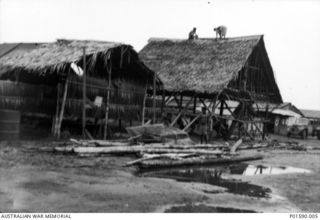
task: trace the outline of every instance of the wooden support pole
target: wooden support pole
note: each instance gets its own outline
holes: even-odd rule
[[[195,122],[200,118],[200,115],[196,116],[184,129],[183,127],[183,131],[185,131]]]
[[[220,114],[218,115],[222,116],[223,114],[224,104],[224,100],[221,100],[220,103]]]
[[[144,94],[143,100],[142,111],[141,124],[144,125],[145,117],[145,109],[146,103],[147,93],[148,85],[148,81],[147,81]]]
[[[108,122],[109,116],[110,97],[111,87],[111,80],[112,68],[112,64],[111,53],[110,56],[109,61],[110,63],[108,71],[108,88],[107,92],[106,109],[105,121],[104,130],[104,135],[103,137],[105,141],[107,137]]]
[[[179,107],[179,111],[183,110],[182,109],[183,101],[183,96],[184,95],[180,94]]]
[[[60,97],[60,87],[61,87],[60,83],[58,83],[57,88],[57,96],[56,109],[56,113],[52,126],[52,132],[53,136],[56,136],[57,135],[56,131],[57,133],[57,128],[59,120],[59,113]]]
[[[61,106],[60,113],[58,121],[58,124],[56,132],[56,136],[59,140],[60,138],[61,130],[61,126],[63,118],[65,106],[67,96],[68,86],[68,77],[65,82],[64,88],[64,92]]]
[[[156,122],[156,75],[154,72],[153,77],[153,118],[152,123],[155,124]]]
[[[83,93],[82,102],[82,138],[85,139],[86,135],[85,129],[86,125],[86,50],[84,46],[83,48],[83,88],[82,95]]]
[[[178,94],[173,94],[173,97],[176,102],[178,107],[179,107],[180,103],[181,102],[177,99],[176,95],[180,95]]]
[[[167,106],[172,100],[172,95],[171,94],[166,98],[165,102],[165,106]]]
[[[232,112],[230,108],[227,104],[226,102],[225,105],[226,108],[230,113],[234,118],[235,116],[233,112]]]
[[[196,112],[197,102],[197,98],[198,97],[194,96],[193,110],[194,115]]]
[[[161,111],[161,115],[165,114],[164,113],[165,103],[165,91],[163,85],[162,88],[162,98]]]
[[[220,91],[215,97],[212,104],[213,104],[212,107],[212,112],[211,110],[213,116],[214,114],[215,116],[215,111],[218,105],[218,103],[217,102],[219,97],[221,93]]]
[[[199,99],[204,106],[206,110],[210,113],[211,113],[210,107],[208,107],[203,99],[199,98]]]

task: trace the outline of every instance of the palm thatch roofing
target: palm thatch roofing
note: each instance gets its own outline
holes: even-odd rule
[[[70,40],[60,39],[53,43],[45,43],[41,44],[32,50],[20,50],[14,51],[0,58],[0,79],[6,79],[31,83],[34,82],[48,84],[54,84],[58,81],[59,75],[64,75],[73,72],[70,67],[71,63],[74,63],[81,67],[83,66],[83,48],[86,48],[86,62],[87,74],[92,76],[106,79],[108,75],[108,71],[113,70],[112,74],[116,73],[119,74],[121,68],[123,73],[127,73],[131,71],[125,70],[126,66],[136,70],[134,71],[137,77],[150,78],[151,81],[154,73],[140,61],[137,53],[132,46],[120,43],[99,41],[79,40]]]
[[[244,66],[249,57],[257,45],[262,44],[264,49],[263,35],[250,36],[222,39],[217,40],[205,38],[194,40],[163,39],[159,38],[151,38],[148,43],[139,53],[140,58],[153,70],[158,74],[164,85],[165,91],[178,92],[192,91],[197,93],[208,94],[218,93],[228,86],[229,82],[237,77],[239,72]],[[278,91],[281,100],[281,98],[277,85],[275,86]],[[271,69],[273,76],[272,68]]]
[[[0,44],[0,58],[4,56],[8,55],[8,54],[18,50],[31,50],[36,48],[39,44],[40,43],[2,43],[4,44]]]

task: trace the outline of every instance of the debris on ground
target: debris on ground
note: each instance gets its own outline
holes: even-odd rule
[[[96,156],[108,154],[123,155],[133,154],[139,157],[137,159],[124,164],[124,166],[137,166],[141,168],[170,167],[207,164],[230,163],[252,160],[258,160],[263,158],[258,154],[248,156],[240,151],[249,150],[258,150],[263,149],[270,150],[281,149],[305,151],[309,148],[295,141],[280,142],[277,140],[272,140],[256,142],[244,142],[241,138],[234,142],[217,142],[213,144],[196,144],[190,138],[187,133],[177,128],[167,127],[162,124],[155,124],[151,125],[147,124],[145,125],[125,128],[130,136],[130,139],[113,141],[101,140],[82,140],[70,139],[70,145],[55,147],[54,150],[58,152],[69,153],[73,153],[82,156]]]
[[[134,140],[138,142],[149,143],[160,143],[171,142],[173,141],[177,143],[178,142],[182,140],[184,144],[185,143],[192,143],[191,139],[189,137],[188,133],[184,131],[174,127],[169,127],[162,124],[146,124],[144,125],[131,127],[127,127],[126,129],[132,140]]]

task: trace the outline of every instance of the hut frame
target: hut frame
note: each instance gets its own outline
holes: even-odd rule
[[[221,135],[228,139],[236,127],[239,130],[238,137],[246,136],[251,139],[255,138],[256,134],[264,134],[263,129],[257,125],[266,122],[267,118],[254,119],[255,113],[252,107],[257,101],[268,103],[283,103],[279,90],[275,81],[273,71],[264,45],[263,36],[259,35],[257,36],[252,36],[219,40],[209,39],[201,39],[192,41],[169,39],[150,39],[148,44],[141,50],[139,54],[142,60],[152,69],[157,73],[164,84],[164,94],[162,94],[164,109],[163,115],[169,113],[174,115],[171,125],[176,125],[179,119],[182,119],[189,122],[181,129],[188,130],[200,118],[201,112],[196,109],[200,105],[206,109],[207,116],[214,118],[221,124],[225,120],[232,120],[231,124]],[[245,129],[240,129],[241,125],[247,127],[249,123],[255,128],[255,132],[250,132]],[[227,102],[231,100],[239,103],[237,107],[231,107]],[[224,115],[225,111],[229,112],[229,116]]]

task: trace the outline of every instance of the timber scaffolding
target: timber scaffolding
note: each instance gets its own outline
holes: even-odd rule
[[[263,35],[222,39],[218,40],[214,39],[183,40],[171,39],[151,38],[148,43],[138,54],[146,65],[157,73],[164,85],[164,91],[157,91],[157,95],[162,101],[163,115],[172,115],[169,125],[173,126],[180,121],[180,127],[185,131],[189,131],[201,116],[200,105],[206,109],[207,117],[214,121],[214,126],[221,136],[227,139],[238,130],[238,136],[247,136],[253,140],[256,134],[264,134],[264,124],[268,122],[268,105],[275,105],[283,103],[264,44]],[[260,103],[266,104],[265,115],[258,115]],[[237,106],[229,106],[233,102],[237,102]],[[231,122],[228,126],[227,121]]]
[[[56,137],[60,137],[62,120],[67,118],[72,119],[76,118],[81,120],[83,136],[91,136],[86,127],[88,122],[99,113],[100,119],[104,121],[104,138],[107,138],[107,128],[108,122],[111,117],[118,119],[121,126],[121,119],[144,121],[146,116],[156,118],[159,113],[156,108],[158,104],[147,95],[147,90],[162,86],[161,82],[154,72],[146,66],[139,60],[138,55],[130,45],[111,42],[69,40],[61,39],[54,43],[45,43],[29,50],[14,51],[1,57],[0,68],[0,108],[13,109],[34,115],[44,115],[52,118],[52,131]],[[101,97],[99,111],[95,102],[97,97]],[[82,77],[76,74],[83,71]]]

